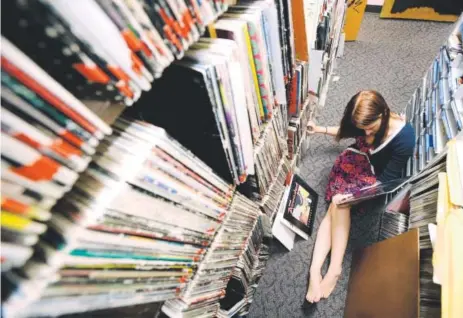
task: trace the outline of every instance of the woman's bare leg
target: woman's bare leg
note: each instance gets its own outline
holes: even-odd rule
[[[331,205],[330,205],[326,214],[320,225],[317,235],[311,264],[310,269],[310,278],[309,287],[307,292],[306,299],[310,302],[318,302],[322,296],[321,289],[321,284],[322,278],[321,273],[321,269],[326,258],[331,248],[331,218],[332,220],[331,211]]]
[[[341,208],[332,203],[331,204],[331,256],[329,268],[321,283],[322,297],[326,298],[331,294],[335,287],[342,270],[342,264],[348,241],[349,235],[351,218],[350,213],[350,207]]]

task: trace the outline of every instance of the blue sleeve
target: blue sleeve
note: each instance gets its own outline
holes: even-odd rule
[[[406,166],[407,161],[413,154],[415,139],[413,128],[409,127],[404,134],[397,139],[397,141],[392,148],[392,155],[390,160],[381,174],[377,178],[380,182],[384,182],[400,178],[402,175],[402,171]]]

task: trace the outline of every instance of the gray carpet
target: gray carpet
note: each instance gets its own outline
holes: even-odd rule
[[[364,18],[359,36],[356,42],[346,43],[344,58],[339,60],[335,75],[340,77],[339,81],[330,83],[326,106],[318,112],[317,122],[323,125],[337,125],[341,118],[343,110],[351,96],[362,89],[374,89],[382,93],[393,110],[402,111],[445,38],[450,33],[452,25],[442,23],[379,19],[378,14],[367,13]],[[379,211],[370,210],[363,214],[353,212],[350,238],[343,266],[343,273],[331,297],[322,301],[308,311],[301,308],[306,293],[308,272],[315,236],[307,241],[301,240],[297,241],[293,250],[289,252],[276,240],[272,246],[272,254],[259,285],[248,317],[252,318],[328,317],[343,317],[351,260],[352,250],[357,247],[367,245],[376,241],[379,227]],[[323,198],[328,175],[335,158],[346,145],[346,143],[337,144],[330,138],[323,136],[316,136],[311,139],[309,148],[303,155],[302,163],[299,167],[301,175]],[[322,199],[318,207],[315,229],[316,231],[326,211],[326,204]]]

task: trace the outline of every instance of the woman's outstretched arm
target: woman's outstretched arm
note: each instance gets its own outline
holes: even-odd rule
[[[338,134],[339,128],[339,126],[320,126],[316,125],[313,121],[309,121],[307,125],[307,132],[310,134],[316,134],[314,133],[330,135],[334,137]]]

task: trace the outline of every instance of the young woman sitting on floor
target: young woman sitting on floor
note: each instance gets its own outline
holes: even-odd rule
[[[350,227],[350,207],[338,207],[339,201],[364,187],[379,182],[384,182],[400,178],[402,171],[413,152],[415,141],[414,129],[400,115],[392,113],[382,95],[375,91],[361,91],[352,97],[347,105],[339,127],[321,127],[309,121],[308,130],[311,134],[318,133],[335,136],[337,141],[346,138],[355,138],[356,142],[342,153],[336,160],[330,174],[325,198],[329,204],[328,210],[320,225],[317,235],[310,270],[309,286],[306,298],[311,303],[318,302],[322,298],[326,298],[331,294],[342,271],[342,264],[348,240]],[[321,268],[331,249],[330,265],[326,275],[322,277]]]

